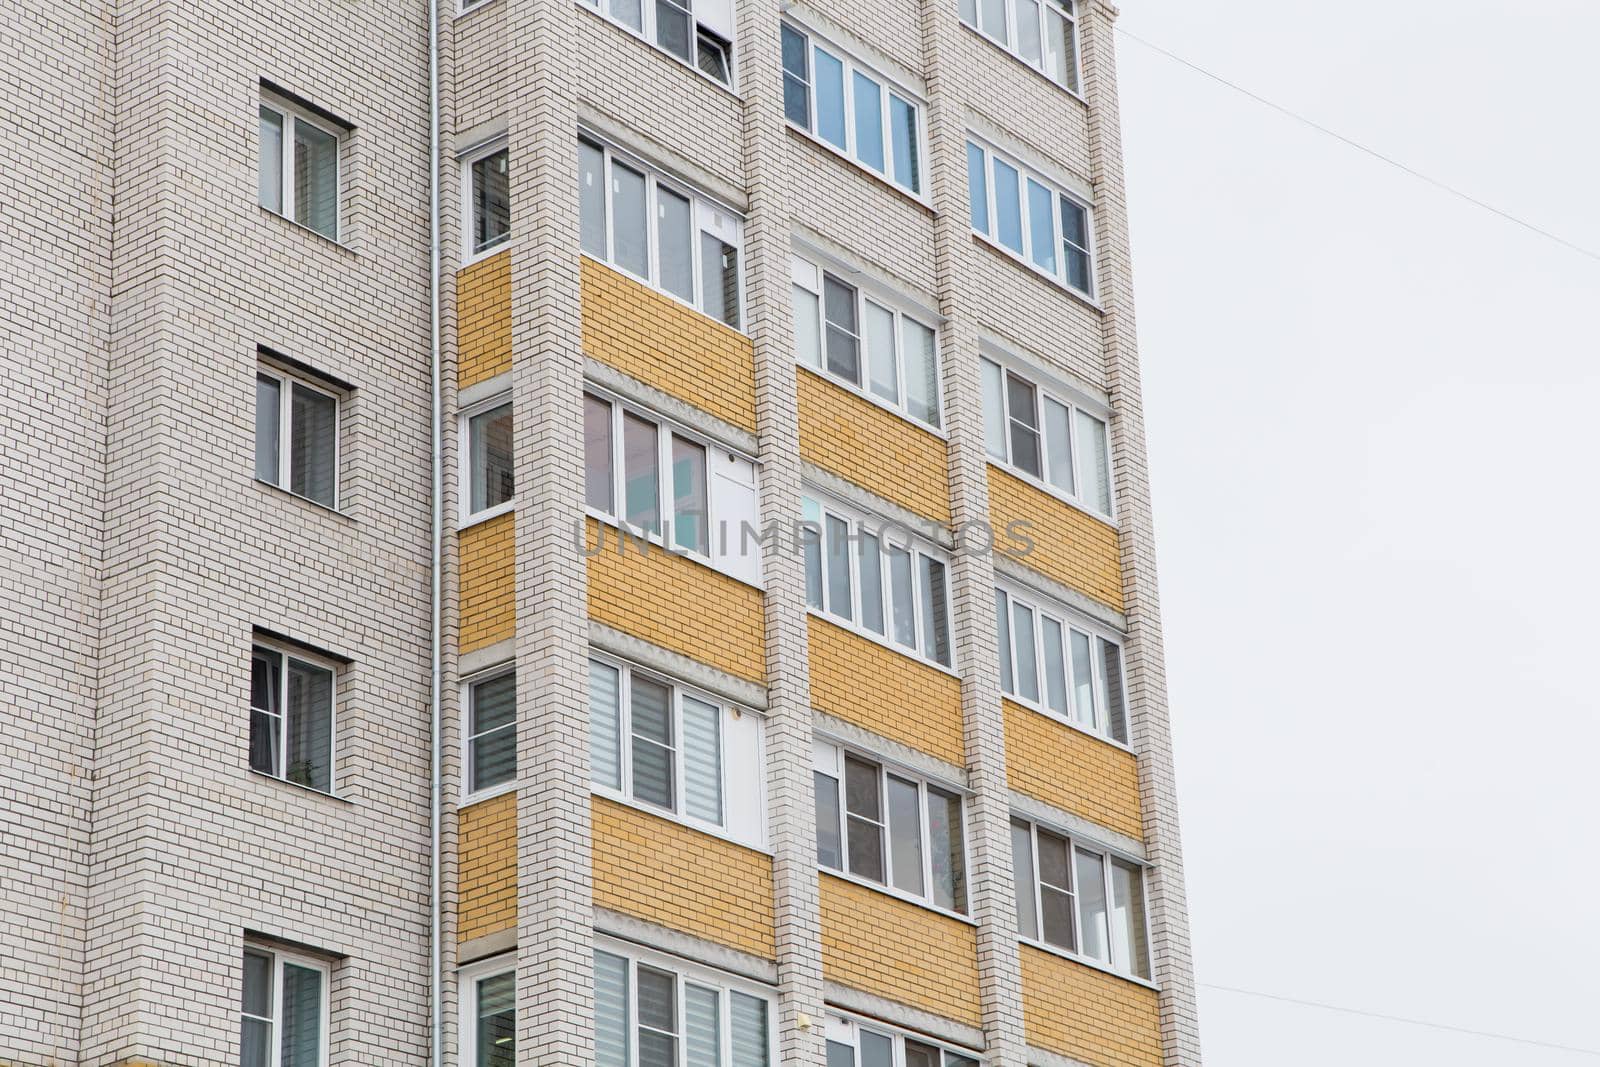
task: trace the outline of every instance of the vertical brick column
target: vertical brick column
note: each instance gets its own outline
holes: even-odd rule
[[[1010,813],[995,620],[993,559],[988,553],[989,498],[976,313],[971,301],[984,290],[962,272],[970,258],[964,120],[968,84],[954,64],[955,37],[963,32],[954,3],[924,4],[922,25],[929,98],[930,177],[935,208],[934,239],[940,310],[945,317],[942,358],[952,522],[960,536],[952,576],[956,666],[961,676],[965,753],[972,798],[968,824],[971,870],[967,879],[971,914],[976,921],[983,1029],[990,1062],[998,1067],[1024,1067],[1026,1060],[1019,947],[1017,937],[1010,838]]]
[[[765,624],[768,693],[767,768],[779,987],[779,1062],[797,1067],[824,1062],[823,991],[818,867],[816,858],[804,566],[789,533],[801,514],[801,466],[790,282],[792,195],[787,173],[779,27],[781,14],[778,0],[746,0],[737,5],[744,148],[750,206],[745,229],[746,324],[754,343],[759,460],[761,464],[760,513],[763,529],[779,532],[764,548]]]
[[[587,706],[585,567],[576,539],[582,502],[582,391],[575,98],[569,66],[577,54],[574,5],[568,0],[509,0],[507,69],[518,82],[510,91],[512,369],[516,460],[516,630],[518,710],[518,891],[517,1042],[519,1063],[579,1067],[593,1062],[592,898]]]
[[[1090,110],[1090,158],[1096,197],[1096,239],[1105,355],[1114,416],[1111,431],[1125,607],[1128,623],[1126,651],[1133,748],[1137,755],[1147,857],[1151,863],[1148,910],[1153,948],[1153,978],[1162,989],[1159,1001],[1164,1061],[1170,1067],[1193,1067],[1200,1063],[1200,1048],[1167,701],[1142,400],[1133,313],[1132,282],[1114,52],[1114,7],[1096,0],[1084,21],[1083,44],[1086,89]]]

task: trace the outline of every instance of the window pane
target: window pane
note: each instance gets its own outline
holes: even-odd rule
[[[661,48],[687,62],[692,62],[691,41],[691,27],[689,13],[669,0],[657,0],[655,9],[657,41]]]
[[[1041,638],[1045,684],[1045,695],[1047,707],[1064,717],[1069,715],[1068,685],[1063,638],[1063,629],[1060,623],[1050,618],[1041,616]]]
[[[729,992],[729,1006],[731,1045],[730,1067],[767,1067],[769,1043],[767,1021],[767,1003],[761,999],[734,991]]]
[[[607,256],[604,171],[604,156],[600,148],[586,141],[579,141],[579,192],[581,245],[582,251],[602,260]]]
[[[246,950],[243,954],[243,970],[241,1008],[244,1014],[265,1017],[273,1015],[272,1002],[273,961],[271,957],[262,953]]]
[[[807,59],[808,45],[805,37],[787,25],[782,25],[781,30],[782,63],[784,74],[784,106],[786,119],[803,128],[810,130],[809,67]]]
[[[614,262],[622,268],[642,278],[648,278],[649,274],[646,198],[646,180],[644,175],[613,161],[611,168],[611,194],[612,220],[614,227]]]
[[[271,1022],[261,1019],[241,1018],[241,1067],[271,1067]]]
[[[921,593],[923,605],[923,653],[939,663],[949,667],[950,659],[947,595],[944,564],[925,556],[919,556],[920,564]]]
[[[829,371],[842,377],[854,384],[860,385],[860,375],[857,332],[856,290],[825,274],[824,279],[824,303],[827,326],[826,331],[827,363]]]
[[[881,635],[885,633],[882,580],[882,555],[878,538],[874,535],[863,532],[858,543],[858,565],[862,606],[861,619],[862,625],[873,632]]]
[[[977,146],[969,141],[967,145],[969,193],[969,208],[972,228],[985,234],[990,234],[990,226],[985,153]]]
[[[623,416],[624,490],[627,522],[652,534],[660,533],[659,485],[657,431],[655,424],[626,412]]]
[[[802,498],[802,527],[799,533],[805,560],[807,601],[809,606],[819,610],[823,609],[822,547],[822,510],[814,500]]]
[[[291,491],[329,507],[334,506],[336,496],[337,400],[297,383],[292,384],[290,469],[291,473]]]
[[[477,984],[478,1013],[477,1028],[477,1067],[515,1067],[515,973],[505,973],[480,980]]]
[[[1069,845],[1066,839],[1041,828],[1037,833],[1038,869],[1040,881],[1045,885],[1063,891],[1071,891],[1071,881],[1069,863]]]
[[[904,1042],[904,1067],[941,1067],[940,1051],[936,1048],[908,1038]]]
[[[849,560],[849,525],[843,520],[831,515],[826,517],[827,542],[826,547],[828,611],[847,620],[854,617]]]
[[[1072,905],[1072,895],[1047,886],[1041,888],[1042,938],[1045,942],[1070,951],[1075,950],[1076,944],[1073,928]]]
[[[1002,692],[1009,693],[1015,692],[1012,664],[1012,642],[1010,628],[1008,598],[1002,590],[995,589],[995,599],[1001,682]]]
[[[878,768],[872,764],[847,755],[846,760],[846,807],[848,812],[875,821],[881,821],[878,781]]]
[[[632,788],[635,798],[670,810],[674,808],[672,700],[671,691],[663,685],[635,676],[632,681],[631,712],[633,740],[632,749]]]
[[[1031,404],[1032,391],[1030,387],[1026,392],[1029,398],[1027,408],[1019,408],[1016,389],[1012,389],[1010,435],[1011,462],[1020,469],[1036,477],[1042,476],[1042,457],[1038,430],[1035,428]],[[1027,418],[1019,418],[1019,409],[1026,412]],[[1014,384],[1016,379],[1007,379]]]
[[[1104,882],[1104,864],[1101,856],[1075,849],[1075,872],[1077,876],[1079,910],[1082,923],[1082,951],[1086,956],[1108,963],[1107,905]]]
[[[279,484],[279,468],[281,413],[281,385],[278,379],[258,373],[256,400],[255,474],[258,479],[274,484]]]
[[[884,882],[884,861],[882,851],[882,827],[875,823],[871,823],[852,815],[848,817],[848,848],[850,873],[880,883]]]
[[[281,657],[278,653],[264,649],[255,649],[252,655],[252,683],[250,729],[250,765],[252,769],[275,776],[281,774],[280,752],[281,712]]]
[[[913,417],[935,427],[940,425],[937,359],[935,334],[934,330],[903,316],[901,329],[902,355],[905,378],[906,408]]]
[[[486,788],[515,779],[517,739],[515,727],[516,701],[515,674],[506,674],[471,686],[471,770],[469,788],[474,790]]]
[[[682,548],[708,556],[710,549],[705,447],[673,435],[672,441],[672,468],[674,498],[673,531],[674,542]]]
[[[304,121],[298,119],[294,124],[294,165],[295,221],[331,238],[337,238],[338,184],[338,138]]]
[[[721,1027],[720,994],[715,990],[687,983],[684,988],[684,1029],[685,1067],[721,1067],[720,1043]]]
[[[981,0],[981,27],[983,31],[995,37],[1003,43],[1009,43],[1009,29],[1006,22],[1005,0]]]
[[[592,780],[597,784],[621,790],[620,689],[620,671],[604,663],[589,661],[589,712]]]
[[[1087,210],[1065,196],[1060,199],[1064,247],[1067,263],[1068,283],[1086,293],[1090,293],[1092,279],[1088,253]]]
[[[1020,255],[1023,251],[1023,234],[1021,204],[1019,186],[1020,177],[1018,171],[1000,159],[994,159],[995,204],[997,219],[997,231],[994,236],[1003,245]]]
[[[658,248],[661,287],[668,292],[692,302],[694,297],[693,262],[693,244],[691,234],[691,204],[688,198],[658,185],[657,205],[658,217]],[[658,7],[670,7],[662,0]]]
[[[1113,859],[1111,869],[1113,900],[1112,934],[1114,941],[1114,956],[1116,965],[1144,978],[1150,978],[1142,872],[1140,868],[1124,861]]]
[[[888,1035],[879,1033],[863,1027],[859,1031],[860,1057],[860,1067],[893,1067],[893,1039]]]
[[[730,45],[701,28],[697,34],[698,49],[697,54],[697,65],[699,70],[716,80],[726,85],[730,82]]]
[[[1055,235],[1055,216],[1052,209],[1053,193],[1032,179],[1027,179],[1028,211],[1032,260],[1037,265],[1053,275],[1057,270],[1057,253]]]
[[[842,150],[846,147],[846,122],[844,92],[844,69],[841,61],[821,48],[814,48],[813,52],[815,63],[815,88],[817,111],[817,127],[816,132],[819,136]]]
[[[280,114],[262,105],[259,109],[260,165],[258,184],[258,196],[260,205],[274,212],[282,213],[283,118]]]
[[[1011,832],[1014,878],[1014,890],[1019,934],[1026,938],[1038,938],[1038,927],[1035,904],[1035,882],[1032,853],[1032,837],[1029,824],[1014,819],[1011,824]]]
[[[819,771],[814,771],[814,793],[818,862],[821,866],[834,869],[843,869],[842,847],[840,836],[840,812],[839,785],[836,779]]]
[[[916,111],[911,103],[891,93],[889,99],[894,178],[897,183],[915,192],[920,192],[920,163]]]
[[[491,410],[471,417],[468,426],[470,457],[470,510],[474,513],[508,502],[513,498],[513,421],[511,404],[503,404]]]
[[[887,778],[887,798],[892,885],[905,891],[920,896],[924,891],[921,818],[919,812],[919,792],[916,784],[891,775]]]
[[[1097,718],[1095,708],[1090,640],[1089,636],[1073,629],[1070,633],[1070,651],[1073,682],[1073,700],[1075,719],[1092,728],[1096,725]]]
[[[595,1038],[597,1067],[628,1067],[630,1056],[628,965],[626,960],[597,950],[594,957],[595,997]]]
[[[1123,689],[1121,651],[1117,645],[1102,638],[1097,638],[1100,648],[1105,690],[1106,714],[1105,730],[1112,738],[1126,744],[1128,737]]]
[[[826,1067],[855,1067],[855,1058],[854,1049],[850,1046],[830,1040],[826,1042]]]
[[[1041,46],[1039,22],[1039,10],[1037,0],[1014,0],[1017,23],[1017,42],[1019,51],[1024,59],[1037,66],[1041,59]]]
[[[892,403],[898,403],[899,391],[895,344],[894,316],[890,311],[868,300],[865,304],[864,325],[864,338],[867,352],[868,384],[872,393]]]
[[[890,586],[893,629],[896,642],[910,648],[916,648],[916,636],[914,598],[914,587],[911,554],[907,549],[891,545],[888,550],[890,570]]]
[[[1080,471],[1083,496],[1090,506],[1107,515],[1112,512],[1112,497],[1106,427],[1104,422],[1080,410],[1077,421]]]
[[[610,403],[587,394],[584,399],[585,466],[585,498],[588,506],[610,514],[612,510],[613,475],[612,410]]]
[[[985,360],[981,362],[986,448],[991,456],[1002,461],[1007,460],[1007,424],[1002,395],[1003,372],[998,365]]]
[[[1034,617],[1032,610],[1020,604],[1012,603],[1012,634],[1015,651],[1017,693],[1023,698],[1033,701],[1039,700],[1038,667],[1035,644]]]
[[[885,168],[885,154],[882,115],[882,88],[876,81],[857,71],[853,73],[853,99],[857,157],[862,163],[881,173]]]
[[[929,848],[932,874],[932,896],[935,904],[957,911],[965,912],[964,836],[962,822],[962,801],[960,797],[930,786],[927,791]]]
[[[282,1035],[280,1067],[321,1067],[323,985],[321,971],[286,963],[283,969]]]
[[[508,150],[503,149],[472,163],[472,186],[474,227],[473,242],[474,251],[482,251],[501,243],[509,233],[510,214],[509,195]]]
[[[326,792],[331,791],[331,773],[334,675],[332,671],[291,658],[288,663],[287,740],[285,779]]]
[[[977,26],[977,0],[959,0],[958,10],[961,21],[973,26]]]
[[[700,236],[702,263],[703,307],[704,313],[738,329],[741,319],[738,266],[738,249],[709,233],[702,232]]]
[[[820,368],[822,364],[819,322],[819,299],[816,294],[796,284],[793,288],[794,316],[794,328],[797,358],[806,365]]]
[[[1053,74],[1057,80],[1076,93],[1080,88],[1078,74],[1078,52],[1076,23],[1052,14],[1049,24],[1052,35],[1052,46],[1059,42]]]
[[[639,1025],[671,1034],[677,1033],[676,978],[672,974],[640,965],[637,969],[638,1008],[637,1012]]]
[[[1045,396],[1043,403],[1046,461],[1045,476],[1049,483],[1069,494],[1075,493],[1075,481],[1071,439],[1071,409]]]
[[[643,10],[641,0],[608,0],[608,9],[611,17],[637,32],[642,32],[643,26]]]
[[[682,709],[685,811],[689,815],[719,825],[723,822],[722,801],[720,729],[722,712],[719,707],[685,696]]]

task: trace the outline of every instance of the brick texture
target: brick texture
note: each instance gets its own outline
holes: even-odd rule
[[[466,528],[459,533],[460,577],[459,644],[463,653],[513,637],[515,630],[515,546],[514,515],[508,513]]]
[[[1124,605],[1117,530],[993,465],[989,466],[991,517],[1001,551],[1017,540],[1006,533],[1011,522],[1028,523],[1024,535],[1034,543],[1028,554],[1014,553],[1017,560],[1064,585],[1120,611]]]
[[[458,385],[461,389],[511,370],[512,337],[510,251],[505,251],[475,263],[457,273],[456,281],[459,354],[457,368]]]
[[[1099,740],[1040,713],[1006,700],[1004,704],[1008,781],[1011,788],[1131,837],[1142,838],[1143,827],[1136,757],[1130,752]]]
[[[515,927],[517,923],[517,845],[516,798],[514,793],[506,793],[461,809],[459,816],[459,839],[458,910],[459,938],[468,940]]]
[[[876,733],[959,765],[964,764],[963,738],[959,680],[932,667],[824,620],[813,616],[807,621],[810,638],[811,698],[817,708]]]
[[[1146,1067],[1163,1063],[1156,991],[1025,944],[1021,949],[1024,1012],[1029,1043],[1097,1067]]]

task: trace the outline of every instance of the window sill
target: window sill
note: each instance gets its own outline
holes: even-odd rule
[[[926,194],[914,193],[856,159],[826,140],[786,118],[785,123],[790,133],[821,148],[825,153],[836,158],[895,194],[931,215],[936,211]]]
[[[742,100],[733,85],[724,83],[706,73],[695,64],[684,60],[679,56],[663,48],[632,28],[614,20],[582,0],[576,0],[577,5],[594,17],[646,46],[652,51],[665,57],[717,90],[731,97],[733,101],[742,104]],[[738,65],[736,56],[729,52],[730,77],[736,80]],[[691,32],[696,30],[697,26],[691,26]]]
[[[339,238],[333,238],[257,203],[258,209],[264,215],[289,228],[291,231],[309,236],[333,249],[352,257],[359,257],[359,253]]]
[[[1057,81],[1029,62],[975,27],[965,21],[961,21],[962,26],[985,43],[1005,55],[1021,68],[1086,109],[1089,105],[1085,97],[1079,92]],[[1079,73],[1080,83],[1083,76],[1080,69]]]
[[[610,551],[625,556],[630,550],[627,546],[632,545],[641,552],[656,552],[685,559],[725,577],[760,591],[765,589],[759,578],[753,581],[738,575],[718,565],[711,557],[677,546],[668,545],[660,534],[653,534],[624,523],[616,517],[586,505],[584,512],[586,518],[595,520],[600,526],[616,532],[617,541],[608,548],[603,538],[593,551],[588,550],[586,537],[583,542],[586,559]],[[638,548],[641,542],[648,545],[648,549]]]
[[[515,511],[516,502],[515,498],[502,504],[463,516],[458,520],[457,531],[458,533],[474,526],[480,525],[501,516]]]
[[[1086,737],[1127,753],[1131,756],[1136,756],[1131,746],[1094,731],[1047,708],[1043,705],[1017,694],[1007,693],[1002,690],[1002,698],[1035,714],[1040,715],[1058,724]]]
[[[961,676],[954,668],[924,657],[921,653],[906,649],[905,647],[852,622],[827,613],[807,603],[807,616],[824,621],[856,636],[874,643],[914,662],[959,680]]]
[[[1119,525],[1113,517],[1104,515],[1089,508],[1033,475],[1004,461],[998,460],[986,450],[985,457],[988,465],[1009,475],[1095,521],[1116,530]]]
[[[835,376],[827,371],[797,359],[796,364],[799,368],[838,388],[842,389],[851,395],[865,401],[905,422],[914,428],[944,441],[949,439],[943,429],[934,427],[913,417],[908,413],[866,390]]]
[[[324,799],[345,807],[355,807],[354,801],[338,794],[324,791],[260,771],[252,767],[248,770],[252,778],[279,786],[283,786],[311,796]]]
[[[1106,964],[1037,940],[1019,935],[1019,943],[1098,971],[1138,986],[1160,992],[1160,987],[1153,981],[1115,970]]]
[[[685,817],[678,814],[634,799],[620,792],[601,785],[591,785],[591,796],[602,798],[630,809],[718,839],[739,847],[768,856],[774,855],[768,846],[755,844],[738,839],[716,825]]]
[[[282,496],[322,514],[328,515],[353,524],[358,521],[354,516],[336,507],[329,506],[259,478],[255,478],[254,482],[260,489],[273,495]]]
[[[926,900],[884,884],[878,883],[847,872],[818,865],[819,873],[855,885],[865,888],[918,907],[937,915],[974,927],[978,926],[977,920],[966,915],[943,908]]]
[[[517,789],[517,781],[514,779],[508,782],[469,793],[463,793],[457,801],[457,811],[477,804],[488,801],[509,793],[514,793]]]
[[[1106,309],[1096,299],[1076,289],[1059,278],[1046,272],[1022,256],[977,230],[971,230],[973,242],[1026,269],[1030,274],[1057,289],[1078,303],[1099,315],[1106,315]],[[1093,264],[1091,270],[1097,270],[1099,264]]]
[[[511,238],[508,233],[507,237],[486,248],[471,253],[463,257],[459,269],[465,269],[509,250],[511,246]]]

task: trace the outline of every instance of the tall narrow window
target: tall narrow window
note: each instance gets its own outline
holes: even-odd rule
[[[254,647],[252,657],[250,725],[250,766],[256,771],[324,792],[331,792],[334,721],[334,670],[263,645]]]
[[[469,414],[465,420],[467,465],[467,514],[473,515],[509,504],[514,497],[514,468],[512,404],[503,402]]]
[[[632,688],[631,714],[632,732],[632,792],[637,799],[668,809],[673,808],[676,792],[674,781],[675,743],[671,691],[665,686],[643,678],[634,678]]]
[[[508,149],[500,148],[471,159],[468,164],[470,185],[472,232],[471,249],[473,255],[486,252],[500,246],[509,237],[510,222]]]
[[[516,674],[509,672],[468,685],[468,788],[471,793],[515,781],[517,764],[516,711]]]
[[[614,454],[611,404],[591,395],[586,395],[584,402],[585,464],[585,493],[587,506],[609,513],[613,510]]]
[[[516,1067],[515,971],[507,971],[475,980],[475,999],[472,1067]]]
[[[258,479],[330,508],[337,506],[338,439],[340,399],[336,394],[263,364],[257,373],[256,446],[255,468]]]
[[[240,1063],[245,1067],[325,1067],[328,1060],[328,968],[324,964],[296,954],[246,945],[243,955],[240,1037]]]
[[[788,120],[804,128],[810,128],[810,60],[807,38],[785,23],[781,28],[782,62],[784,74],[784,99],[785,115]]]
[[[341,132],[331,124],[300,107],[274,96],[263,98],[259,106],[259,161],[258,199],[262,207],[286,217],[329,238],[338,240],[339,220]]]

